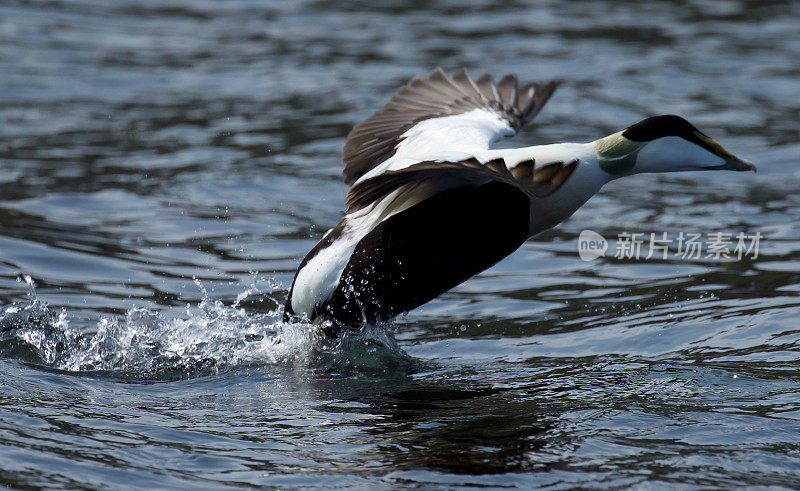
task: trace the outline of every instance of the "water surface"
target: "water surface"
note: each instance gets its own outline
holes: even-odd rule
[[[0,439],[0,483],[14,487],[253,487],[628,487],[796,486],[800,470],[800,232],[800,164],[800,8],[790,1],[596,2],[391,2],[54,1],[0,3]],[[339,218],[347,189],[340,176],[342,143],[350,127],[380,107],[400,84],[437,66],[566,81],[536,121],[512,142],[519,145],[596,139],[652,114],[680,113],[734,152],[757,163],[759,174],[707,173],[638,176],[612,183],[563,225],[526,244],[505,261],[392,324],[331,344],[304,325],[282,324],[280,308],[300,259]],[[585,263],[577,255],[577,237],[586,228],[613,240],[621,232],[762,234],[758,257],[732,261],[701,259],[632,260],[608,257]]]

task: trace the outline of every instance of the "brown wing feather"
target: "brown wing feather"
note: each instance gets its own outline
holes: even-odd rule
[[[450,177],[455,178],[466,185],[483,181],[494,180],[519,186],[505,165],[483,165],[477,160],[472,158],[463,161],[453,162],[440,162],[428,161],[415,164],[403,169],[386,172],[361,182],[352,187],[348,193],[346,200],[348,208],[348,213],[358,210],[384,198],[396,190],[409,184]]]
[[[516,76],[506,74],[497,85],[488,74],[474,81],[463,67],[450,76],[439,67],[426,77],[416,77],[397,91],[384,108],[354,127],[346,139],[343,158],[345,166],[343,173],[347,184],[351,184],[367,172],[392,156],[404,133],[422,120],[464,113],[479,108],[493,111],[508,121],[512,128],[518,130],[535,116],[556,89],[558,82],[553,81],[542,84],[532,82],[519,89]]]
[[[410,186],[405,191],[417,184],[430,180],[450,178],[466,185],[492,180],[512,185],[522,190],[528,195],[543,198],[558,190],[571,175],[578,164],[578,160],[567,162],[557,161],[535,168],[535,159],[518,163],[513,169],[509,170],[502,159],[496,159],[483,164],[474,157],[463,161],[451,162],[428,161],[418,163],[403,169],[386,172],[358,183],[350,189],[346,197],[347,213],[359,210],[386,197],[393,192],[405,186]]]

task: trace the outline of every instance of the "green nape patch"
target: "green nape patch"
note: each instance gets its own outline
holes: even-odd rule
[[[598,165],[606,172],[613,175],[619,175],[629,171],[635,166],[638,153],[645,145],[645,143],[632,141],[622,136],[622,132],[618,132],[593,142],[598,156]]]
[[[602,169],[610,174],[617,175],[623,174],[632,169],[635,165],[638,152],[639,151],[614,159],[599,157],[598,161],[599,165]]]

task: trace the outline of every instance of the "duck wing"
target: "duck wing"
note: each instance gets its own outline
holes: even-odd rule
[[[364,179],[426,161],[445,160],[454,153],[468,154],[487,149],[500,138],[514,135],[536,116],[555,90],[559,81],[550,81],[545,83],[531,82],[520,87],[514,74],[505,75],[497,84],[488,73],[475,80],[462,68],[450,75],[438,68],[425,77],[416,77],[398,90],[385,107],[354,127],[348,136],[344,146],[345,182],[350,185]]]
[[[473,157],[458,161],[429,161],[417,163],[401,169],[385,171],[381,174],[358,181],[349,191],[346,198],[347,215],[380,201],[401,188],[400,194],[417,193],[423,199],[442,190],[456,187],[480,185],[491,181],[507,184],[529,196],[544,197],[556,191],[572,173],[578,164],[578,159],[567,162],[555,161],[537,165],[533,159],[517,163],[515,167],[509,169],[502,157],[484,163]],[[415,189],[418,184],[428,184],[427,192]]]

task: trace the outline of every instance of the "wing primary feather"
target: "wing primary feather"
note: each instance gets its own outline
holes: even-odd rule
[[[517,109],[518,98],[517,95],[517,77],[512,74],[506,74],[500,81],[497,86],[500,97],[503,103],[510,108]]]
[[[460,88],[467,96],[479,101],[483,100],[484,98],[483,94],[477,88],[465,68],[461,68],[454,73],[452,77],[453,81],[458,84]]]
[[[440,66],[436,68],[429,78],[430,81],[440,86],[443,91],[452,97],[457,100],[462,97],[466,97],[468,95],[461,91],[457,84],[453,82]]]
[[[500,99],[492,76],[488,73],[481,76],[476,82],[481,91],[489,102],[499,102]]]
[[[520,111],[522,115],[523,124],[525,124],[534,118],[552,95],[561,82],[559,81],[552,81],[545,84],[541,84],[534,82],[527,84],[528,89],[530,96],[525,102],[525,106],[520,107]]]

